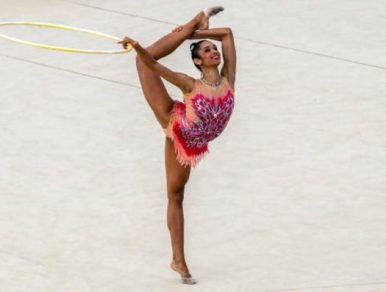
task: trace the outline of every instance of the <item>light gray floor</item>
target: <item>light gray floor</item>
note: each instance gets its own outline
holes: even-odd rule
[[[386,292],[386,36],[386,2],[381,0],[363,1],[353,0],[234,1],[226,0],[221,2],[226,11],[212,20],[212,26],[230,26],[234,31],[238,57],[235,112],[225,132],[211,144],[211,152],[192,173],[184,201],[186,255],[191,272],[200,282],[194,286],[181,286],[176,273],[169,269],[171,250],[166,221],[166,201],[163,151],[164,136],[141,93],[134,63],[135,54],[112,56],[93,56],[47,51],[0,40],[0,285],[3,292],[37,292],[206,291],[255,291]],[[83,27],[122,37],[128,35],[147,45],[191,17],[202,8],[219,3],[213,1],[49,0],[21,1],[2,0],[0,21],[17,20],[51,22]],[[119,49],[114,43],[79,34],[40,29],[0,27],[0,31],[30,40],[90,48]],[[190,60],[188,42],[162,62],[173,69],[199,77]],[[181,93],[168,85],[171,94],[178,99]]]

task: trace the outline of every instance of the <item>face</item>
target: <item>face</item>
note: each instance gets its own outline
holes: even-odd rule
[[[198,52],[198,54],[200,57],[200,59],[195,59],[194,62],[198,65],[202,66],[203,67],[207,67],[218,66],[221,62],[221,55],[216,45],[211,42],[207,41],[203,41],[205,42],[200,43],[200,48]]]

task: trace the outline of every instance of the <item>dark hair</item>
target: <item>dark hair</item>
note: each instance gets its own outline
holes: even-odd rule
[[[198,52],[200,48],[200,44],[207,40],[200,40],[200,41],[192,43],[190,46],[191,56],[193,61],[196,58],[200,58]],[[200,66],[196,64],[194,64],[198,70],[202,71]]]

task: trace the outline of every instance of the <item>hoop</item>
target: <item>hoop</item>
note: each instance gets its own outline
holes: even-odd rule
[[[132,46],[128,45],[128,49],[116,51],[106,50],[92,50],[53,46],[45,44],[31,42],[15,38],[2,34],[0,34],[0,38],[3,38],[14,42],[32,46],[45,49],[61,51],[74,53],[95,54],[121,54],[129,52],[132,48]],[[0,22],[0,26],[14,25],[36,26],[53,28],[74,31],[81,32],[106,38],[111,39],[117,41],[121,41],[122,39],[107,34],[85,29],[69,26],[57,24],[46,23],[32,22],[14,21],[12,22]]]

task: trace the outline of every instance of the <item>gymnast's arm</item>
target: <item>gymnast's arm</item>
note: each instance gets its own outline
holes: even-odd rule
[[[199,30],[194,32],[190,39],[203,39],[207,38],[219,41],[221,41],[222,45],[222,51],[224,60],[224,64],[221,71],[221,75],[226,77],[231,85],[232,89],[234,89],[235,80],[236,72],[236,52],[232,30],[227,27],[225,28],[215,28],[204,30]]]
[[[156,61],[150,53],[145,49],[137,42],[126,37],[120,42],[126,49],[127,44],[130,43],[137,53],[137,54],[146,66],[153,71],[157,72],[160,76],[168,81],[174,85],[180,88],[183,93],[188,93],[192,91],[194,85],[195,79],[185,74],[173,71]]]

